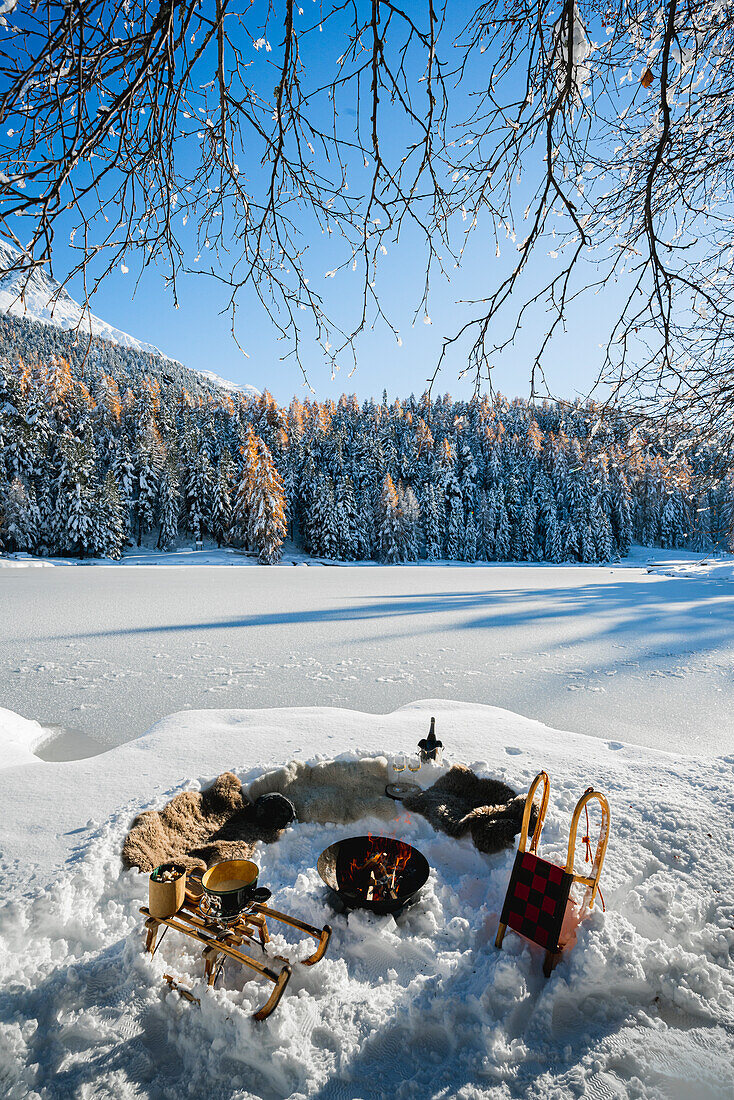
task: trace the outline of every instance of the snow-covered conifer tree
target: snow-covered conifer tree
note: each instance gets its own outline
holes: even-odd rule
[[[581,560],[580,537],[573,519],[569,516],[563,522],[561,529],[561,538],[563,561],[576,561]]]
[[[477,494],[477,507],[475,516],[476,538],[476,560],[484,561],[488,560],[485,534],[488,524],[487,520],[488,504],[488,493],[484,490],[479,490]]]
[[[185,501],[187,517],[187,525],[195,540],[202,540],[209,529],[211,520],[211,494],[214,476],[207,452],[202,450],[193,457],[186,472],[185,493]]]
[[[711,514],[710,501],[708,493],[703,492],[698,494],[693,511],[693,524],[694,528],[690,542],[690,548],[697,553],[709,553],[713,548],[713,540],[711,530]]]
[[[473,510],[470,509],[467,514],[461,540],[460,553],[460,560],[472,562],[477,560],[477,527]]]
[[[561,529],[557,519],[555,509],[552,510],[547,517],[544,539],[543,550],[544,560],[556,563],[563,561],[563,548],[561,534]]]
[[[667,474],[660,456],[646,460],[638,499],[637,522],[639,542],[650,546],[658,544],[661,536],[661,522],[667,494]]]
[[[57,483],[56,507],[52,523],[52,535],[55,551],[83,557],[93,549],[95,542],[95,487],[93,482],[95,459],[91,431],[87,430],[83,439],[78,439],[67,430],[59,441],[62,461]]]
[[[688,534],[684,503],[680,491],[676,488],[670,493],[664,507],[661,519],[661,546],[668,548],[676,548],[683,547],[686,543]]]
[[[602,507],[602,502],[598,497],[594,497],[591,502],[589,513],[589,522],[594,542],[597,561],[608,561],[612,558],[614,551],[614,545],[612,529],[608,518]]]
[[[337,558],[339,551],[340,539],[336,513],[336,503],[334,483],[331,477],[322,472],[315,476],[308,493],[308,506],[307,527],[309,534],[309,553],[330,558]]]
[[[598,560],[596,545],[592,528],[590,522],[582,523],[580,535],[580,560],[585,563],[590,563]]]
[[[517,541],[517,554],[518,560],[531,561],[535,555],[536,527],[536,506],[533,498],[529,494],[523,505],[520,520]]]
[[[375,527],[376,547],[378,559],[385,562],[392,563],[401,560],[402,520],[397,492],[389,472],[384,479],[382,489],[376,508]]]
[[[350,477],[340,475],[335,484],[335,514],[337,538],[336,557],[340,560],[354,560],[356,556],[355,537],[355,530],[357,525],[356,502],[353,485]]]
[[[493,561],[496,557],[496,533],[498,518],[498,490],[493,486],[489,491],[482,493],[477,520],[478,536],[478,556],[480,560]]]
[[[155,437],[154,429],[149,427],[142,430],[137,441],[135,463],[137,473],[138,491],[135,507],[138,545],[142,545],[142,537],[152,529],[155,519],[155,511],[158,494],[158,485],[160,466],[160,442]]]
[[[494,555],[493,560],[505,561],[510,560],[510,543],[511,535],[509,519],[503,495],[499,490],[497,509],[497,522],[494,541]]]
[[[331,477],[327,476],[321,478],[317,484],[317,498],[313,521],[313,527],[316,534],[319,554],[330,559],[335,559],[339,558],[343,540],[336,500],[335,483]]]
[[[231,499],[232,482],[234,473],[234,468],[231,454],[226,448],[220,456],[216,471],[211,497],[211,528],[212,536],[220,547],[223,542],[228,542],[230,537],[232,504]]]
[[[1,506],[4,516],[5,539],[9,549],[18,551],[31,552],[35,549],[38,532],[39,515],[32,489],[16,475],[8,487]]]
[[[734,474],[730,473],[725,482],[725,492],[722,513],[725,548],[734,554]]]
[[[623,557],[629,553],[632,540],[632,522],[631,495],[627,479],[620,466],[618,456],[612,462],[610,474],[610,516],[613,534],[619,554]]]
[[[259,464],[258,447],[258,439],[251,425],[247,429],[244,442],[241,448],[241,456],[242,460],[239,478],[235,492],[232,513],[232,525],[235,536],[245,547],[251,548],[250,539],[250,511],[253,488],[258,475]]]
[[[465,440],[460,447],[460,467],[461,471],[459,480],[462,499],[466,512],[473,511],[476,507],[476,491],[477,467],[471,449]]]
[[[459,560],[461,549],[461,542],[464,526],[464,512],[460,491],[449,493],[449,512],[447,517],[445,547],[444,556],[450,560]]]
[[[165,464],[159,483],[158,517],[159,527],[158,548],[162,550],[168,550],[178,534],[178,526],[181,502],[180,497],[178,475],[174,464],[170,461]]]
[[[258,461],[256,475],[248,503],[249,527],[249,540],[253,548],[258,551],[260,564],[272,564],[280,560],[287,527],[285,508],[286,504],[282,480],[267,446],[262,440],[258,440],[257,453]]]
[[[424,551],[426,559],[430,561],[438,560],[442,557],[443,543],[443,499],[440,504],[436,486],[429,482],[423,486],[422,497],[423,502],[421,511]]]
[[[356,523],[354,531],[354,537],[355,553],[357,560],[366,560],[371,559],[375,551],[375,508],[368,488],[363,488],[356,493]]]
[[[397,491],[402,523],[402,534],[401,561],[414,561],[418,560],[420,530],[420,510],[416,496],[411,486],[400,486]]]
[[[116,560],[121,558],[125,539],[123,508],[116,480],[112,470],[108,470],[100,493],[94,528],[94,553]]]
[[[134,500],[135,469],[126,440],[123,436],[117,445],[112,465],[112,469],[117,483],[122,509],[123,524],[126,538],[130,535],[132,528],[132,515]]]

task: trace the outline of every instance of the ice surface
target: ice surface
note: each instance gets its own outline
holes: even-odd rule
[[[559,727],[604,738],[709,755],[734,751],[734,588],[717,577],[669,577],[646,572],[687,558],[679,552],[638,552],[630,564],[609,566],[492,565],[327,567],[299,556],[281,567],[257,567],[251,558],[228,551],[182,549],[168,557],[140,551],[126,559],[132,565],[0,570],[0,704],[44,724],[79,730],[108,747],[136,737],[165,714],[188,707],[338,706],[383,713],[419,697],[445,696],[498,705]],[[688,555],[689,570],[701,558]]]
[[[329,709],[200,712],[172,715],[143,737],[92,760],[6,769],[0,775],[3,804],[14,809],[0,819],[0,1087],[11,1100],[81,1097],[375,1098],[451,1097],[508,1100],[573,1097],[709,1100],[731,1096],[734,1085],[734,872],[731,792],[734,758],[694,759],[550,729],[498,709],[432,700],[380,716]],[[214,991],[204,987],[199,949],[170,931],[153,959],[144,955],[139,906],[146,901],[146,876],[120,870],[120,845],[134,813],[231,766],[246,783],[267,767],[318,754],[411,750],[433,714],[453,757],[523,790],[541,766],[550,772],[553,787],[541,852],[563,861],[572,807],[592,782],[609,795],[613,824],[602,885],[607,912],[595,911],[549,981],[541,976],[542,953],[509,931],[499,952],[493,938],[514,852],[483,856],[467,840],[453,841],[397,806],[392,831],[423,851],[433,868],[423,898],[396,920],[359,913],[340,917],[328,910],[314,865],[319,852],[336,838],[386,826],[369,820],[346,828],[294,824],[277,844],[257,847],[262,880],[274,891],[274,905],[316,924],[331,922],[335,931],[325,960],[309,970],[297,967],[276,1014],[260,1025],[249,1019],[267,991],[229,966]],[[162,973],[173,973],[202,999],[198,1009],[166,990]],[[273,928],[272,952],[302,957],[305,949]]]

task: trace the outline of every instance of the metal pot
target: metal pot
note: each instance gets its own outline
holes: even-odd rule
[[[233,919],[256,903],[267,901],[271,896],[271,890],[256,887],[260,868],[253,862],[248,860],[224,860],[214,865],[205,872],[195,871],[189,873],[189,878],[200,881],[205,901],[205,907],[208,914],[225,920]]]

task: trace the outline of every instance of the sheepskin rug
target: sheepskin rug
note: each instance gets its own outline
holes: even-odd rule
[[[282,793],[294,804],[299,822],[335,822],[350,823],[370,814],[386,820],[396,815],[396,803],[386,796],[387,762],[384,756],[346,762],[337,761],[311,765],[296,761],[262,775],[245,792],[239,779],[231,772],[223,773],[204,791],[178,793],[161,811],[145,811],[135,818],[122,847],[123,865],[149,872],[162,863],[172,860],[183,863],[187,870],[207,868],[223,859],[249,859],[257,841],[274,842],[281,831],[256,823],[251,812],[252,805],[261,795]]]
[[[186,791],[176,795],[161,811],[145,811],[135,818],[123,844],[122,859],[125,867],[136,867],[147,873],[162,863],[174,860],[185,865],[187,871],[206,868],[224,859],[249,859],[257,840],[277,840],[277,832],[266,833],[248,817],[250,803],[237,776],[229,771],[219,776],[210,787],[201,792]]]
[[[389,775],[385,756],[351,761],[331,761],[311,765],[298,761],[293,761],[281,768],[267,772],[252,783],[248,794],[253,800],[264,794],[277,792],[285,796],[295,805],[298,821],[322,824],[331,823],[350,823],[371,815],[386,820],[396,817],[396,803],[384,793]]]
[[[310,765],[297,760],[261,775],[245,790],[233,772],[222,773],[206,791],[178,793],[161,811],[146,811],[135,817],[122,849],[123,864],[146,872],[171,859],[185,864],[187,870],[208,867],[224,859],[249,859],[257,841],[274,842],[281,832],[253,821],[252,805],[260,796],[279,792],[293,803],[298,821],[306,823],[351,823],[370,816],[389,821],[402,812],[401,806],[385,794],[388,774],[385,756],[352,761],[332,761]],[[492,853],[511,844],[520,829],[525,798],[500,781],[479,778],[467,767],[455,765],[429,788],[407,797],[402,806],[425,817],[435,828],[457,838],[469,832],[477,849]]]

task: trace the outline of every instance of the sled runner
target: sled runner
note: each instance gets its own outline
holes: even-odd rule
[[[300,965],[312,966],[322,958],[329,943],[331,928],[327,925],[319,929],[262,904],[256,904],[225,927],[218,921],[202,912],[196,900],[187,893],[184,903],[174,915],[169,917],[153,917],[146,906],[139,910],[145,918],[146,950],[151,954],[155,953],[159,930],[170,927],[198,941],[204,947],[205,976],[208,984],[213,986],[221,972],[225,959],[229,958],[254,971],[259,977],[271,982],[274,987],[264,1005],[253,1014],[255,1020],[266,1019],[278,1004],[292,973],[291,965],[281,956],[276,957],[286,964],[277,971],[252,958],[241,949],[244,943],[254,943],[263,948],[269,939],[266,917],[296,928],[317,940],[317,949],[308,958],[301,960]],[[184,990],[172,975],[164,975],[168,984],[188,1000],[197,1001],[189,990]]]
[[[548,775],[543,771],[533,780],[525,802],[520,840],[503,907],[495,945],[500,949],[508,926],[545,949],[544,973],[548,976],[559,960],[562,950],[575,942],[575,927],[595,903],[610,830],[610,812],[606,796],[590,787],[586,790],[576,805],[572,818],[566,864],[562,867],[538,857],[537,851],[549,800],[550,782]],[[599,837],[589,876],[574,873],[575,849],[579,821],[582,811],[586,812],[587,834],[584,838],[587,862],[591,860],[591,847],[588,834],[588,803],[594,799],[600,804],[602,817]],[[542,783],[542,794],[529,849],[526,850],[531,814],[537,789]],[[580,907],[569,895],[573,882],[583,884],[586,888]]]

